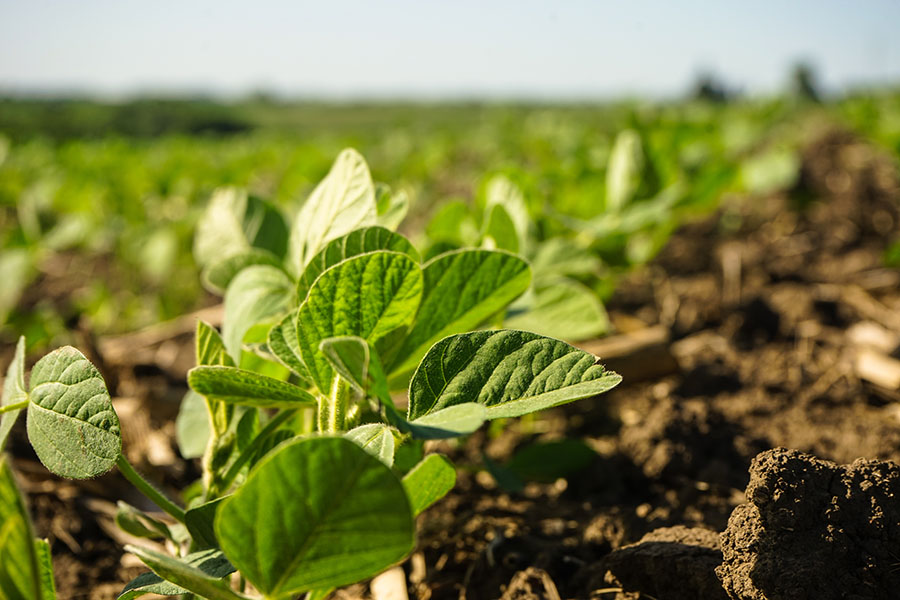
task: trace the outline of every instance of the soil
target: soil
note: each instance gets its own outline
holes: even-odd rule
[[[715,215],[681,228],[651,265],[625,278],[607,307],[620,332],[656,326],[667,329],[671,368],[631,379],[607,395],[475,433],[462,443],[432,443],[462,467],[455,491],[419,518],[419,544],[404,566],[410,597],[418,599],[679,599],[891,598],[900,577],[900,397],[871,367],[900,358],[900,271],[883,266],[883,252],[900,230],[900,180],[895,162],[846,132],[830,132],[805,150],[801,177],[795,190],[770,197],[728,201]],[[12,450],[35,514],[37,530],[51,541],[61,598],[111,598],[142,569],[124,554],[110,516],[116,499],[139,502],[116,475],[78,484],[48,477],[16,430]],[[171,423],[184,385],[178,374],[150,364],[112,372],[130,458],[161,485],[173,489],[197,477],[196,465],[178,460]],[[583,440],[597,455],[578,472],[516,487],[487,473],[483,464],[505,465],[522,447],[569,438]],[[336,591],[336,598],[371,597],[367,585]]]

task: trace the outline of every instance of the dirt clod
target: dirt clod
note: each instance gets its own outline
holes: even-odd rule
[[[733,600],[798,600],[879,599],[895,597],[900,585],[897,553],[900,546],[900,465],[891,462],[860,459],[849,465],[841,466],[798,451],[779,448],[761,453],[752,461],[747,496],[750,502],[736,508],[721,539],[724,562],[716,571]]]
[[[620,586],[627,591],[637,591],[661,600],[693,600],[700,598],[707,600],[727,600],[727,596],[715,574],[715,569],[721,562],[718,534],[707,529],[676,526],[657,529],[646,535],[638,542],[615,551],[606,557],[604,563],[609,571],[607,582]]]

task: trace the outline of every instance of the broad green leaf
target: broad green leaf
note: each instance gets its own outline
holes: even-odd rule
[[[377,354],[365,340],[356,336],[343,336],[341,337],[327,338],[320,343],[320,350],[335,371],[355,388],[366,396],[377,398],[384,404],[389,405],[393,404],[381,362]]]
[[[309,261],[298,281],[296,296],[301,302],[306,298],[309,290],[319,275],[331,267],[348,258],[375,251],[384,250],[399,252],[407,255],[416,262],[420,261],[418,253],[409,241],[401,235],[382,227],[369,227],[362,229],[358,229],[330,242]]]
[[[245,596],[231,590],[224,577],[233,572],[234,568],[219,550],[205,550],[193,553],[181,558],[175,558],[150,549],[127,545],[125,549],[135,555],[151,569],[154,573],[146,573],[131,581],[118,596],[118,600],[128,600],[150,593],[162,595],[173,595],[193,593],[209,600],[246,600]]]
[[[214,521],[216,513],[221,503],[226,498],[219,498],[194,507],[185,512],[185,525],[198,548],[218,548],[218,543],[215,536],[214,527]]]
[[[537,289],[527,304],[519,305],[520,312],[504,320],[504,327],[529,331],[543,335],[550,335],[571,341],[578,341],[596,337],[608,331],[609,323],[606,311],[594,292],[582,284],[568,279],[558,279],[544,287]]]
[[[519,240],[514,223],[505,208],[501,205],[497,204],[489,207],[486,211],[486,216],[484,229],[482,246],[491,249],[500,249],[509,251],[515,253],[520,251]]]
[[[196,365],[211,365],[236,366],[226,349],[222,338],[216,329],[211,325],[201,320],[198,320],[195,336],[196,360]]]
[[[309,591],[303,600],[326,600],[329,596],[334,590],[333,586]]]
[[[210,434],[210,418],[205,398],[191,389],[184,396],[175,422],[176,430],[176,441],[183,458],[188,459],[198,458],[204,455]]]
[[[395,442],[392,429],[388,426],[381,423],[372,423],[359,426],[345,433],[344,437],[356,443],[367,452],[378,459],[389,467],[393,465]]]
[[[279,257],[284,256],[287,245],[287,227],[283,217],[273,205],[259,198],[249,197],[245,191],[234,188],[222,188],[215,191],[204,213],[198,221],[194,242],[194,257],[200,267],[211,266],[225,258],[255,248],[266,250]]]
[[[253,326],[273,319],[281,315],[287,308],[293,293],[293,285],[288,275],[278,268],[266,265],[253,265],[241,271],[231,282],[225,294],[224,307],[223,339],[226,348],[236,364],[240,363],[242,344],[245,335]]]
[[[480,238],[479,228],[471,214],[470,206],[462,201],[449,201],[441,204],[426,227],[426,235],[432,244],[440,242],[450,243],[456,246],[476,246]]]
[[[538,286],[561,277],[597,277],[602,267],[602,261],[590,250],[577,244],[572,240],[557,237],[541,242],[531,259],[534,284]]]
[[[57,600],[51,552],[49,542],[43,539],[34,539],[34,545],[35,553],[37,560],[39,574],[40,578],[41,600]]]
[[[617,212],[624,208],[634,197],[640,184],[640,179],[644,164],[644,156],[640,136],[635,130],[623,130],[617,135],[610,157],[607,171],[606,186],[606,209],[611,212]]]
[[[315,397],[304,389],[289,383],[235,367],[215,366],[199,366],[188,371],[188,384],[196,392],[204,396],[225,402],[258,407],[296,407],[306,404],[315,406]]]
[[[440,454],[430,454],[404,476],[402,481],[415,516],[445,496],[454,486],[456,482],[456,471],[449,459]]]
[[[269,251],[255,248],[250,248],[213,263],[203,271],[202,276],[204,287],[216,294],[222,295],[234,277],[244,268],[254,265],[268,265],[276,267],[281,267],[281,259]]]
[[[440,255],[424,265],[424,289],[421,303],[415,323],[397,354],[396,364],[389,370],[394,377],[412,371],[431,346],[440,339],[455,333],[472,330],[503,308],[528,288],[531,278],[529,265],[520,258],[507,252],[483,250],[461,250]]]
[[[517,239],[516,247],[518,252],[522,254],[528,253],[533,226],[522,191],[511,181],[506,176],[498,175],[491,178],[486,187],[486,208],[489,214],[493,206],[502,206],[512,225]]]
[[[299,274],[310,260],[330,241],[359,228],[376,224],[377,214],[374,185],[366,162],[359,153],[351,149],[346,149],[340,153],[328,174],[312,193],[295,218],[291,232],[289,258],[293,272]]]
[[[377,224],[392,231],[397,229],[408,213],[410,202],[408,194],[403,190],[393,191],[383,184],[378,184],[376,190]]]
[[[12,472],[5,457],[0,454],[0,600],[42,600],[42,576],[33,536],[31,524],[23,499],[18,489]]]
[[[405,557],[414,546],[413,517],[406,493],[400,481],[388,467],[350,441],[339,437],[319,437],[287,442],[257,464],[242,487],[220,506],[215,523],[217,536],[226,555],[248,581],[267,597],[279,598],[310,590],[342,586],[374,575]]]
[[[297,336],[297,312],[291,312],[283,318],[270,329],[267,339],[267,347],[280,362],[303,380],[310,380],[309,372],[301,357],[299,342]]]
[[[39,459],[51,471],[60,476],[79,479],[91,478],[107,472],[114,466],[121,450],[120,425],[104,381],[99,371],[77,349],[68,346],[57,349],[36,362],[31,374],[27,426],[28,437]]]
[[[596,364],[596,357],[558,340],[523,331],[500,330],[460,334],[443,339],[432,347],[416,371],[410,383],[409,419],[413,420],[447,407],[472,402],[485,405],[488,419],[518,416],[600,394],[621,382],[621,377]]]
[[[431,412],[411,421],[407,421],[397,426],[417,439],[442,439],[456,437],[474,432],[488,419],[487,410],[483,405],[473,402],[465,402]]]
[[[0,407],[4,407],[19,404],[28,400],[28,396],[25,385],[24,374],[25,348],[25,337],[20,337],[12,360],[7,370],[3,385],[2,396],[0,400]],[[0,414],[0,452],[5,446],[6,440],[22,409],[15,409]]]
[[[328,393],[333,376],[331,366],[319,350],[321,340],[338,336],[358,336],[373,344],[393,331],[409,325],[413,319],[422,294],[422,271],[417,263],[408,256],[397,252],[377,251],[347,259],[324,272],[316,281],[298,312],[297,335],[302,358],[316,384],[323,393]]]

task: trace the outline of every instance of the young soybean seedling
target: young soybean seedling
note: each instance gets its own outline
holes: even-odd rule
[[[205,429],[194,425],[206,439],[201,489],[183,510],[143,481],[122,457],[119,423],[100,374],[75,348],[61,348],[37,362],[26,389],[20,351],[4,391],[2,433],[19,409],[28,408],[28,434],[41,460],[56,473],[69,477],[92,477],[115,466],[177,522],[166,522],[122,504],[116,521],[132,535],[166,541],[173,554],[138,546],[126,547],[152,570],[129,583],[119,597],[127,600],[149,593],[168,595],[191,594],[212,600],[322,598],[335,588],[365,579],[404,559],[415,547],[414,517],[453,488],[456,473],[446,456],[428,455],[406,473],[393,465],[397,447],[413,440],[448,438],[473,432],[487,420],[513,417],[603,393],[621,380],[598,364],[595,357],[556,339],[520,330],[470,331],[498,314],[530,285],[529,264],[510,252],[463,248],[422,261],[410,241],[377,222],[386,215],[398,223],[396,205],[377,193],[360,155],[346,150],[301,210],[290,229],[271,205],[239,195],[213,201],[212,221],[198,231],[200,254],[216,246],[233,249],[205,265],[207,279],[225,286],[224,334],[201,322],[197,330],[197,365],[187,376],[193,394],[184,406],[206,413]],[[409,399],[405,413],[395,406],[391,393],[405,388]],[[259,232],[289,232],[281,244]]]

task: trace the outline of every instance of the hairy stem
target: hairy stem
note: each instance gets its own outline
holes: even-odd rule
[[[348,383],[335,373],[332,383],[330,394],[319,398],[318,417],[318,427],[320,431],[330,433],[340,432],[344,430],[350,395],[350,388]]]
[[[185,511],[163,495],[163,494],[141,476],[128,461],[123,454],[119,454],[116,463],[119,469],[129,482],[133,485],[143,494],[163,510],[178,521],[184,523]]]

